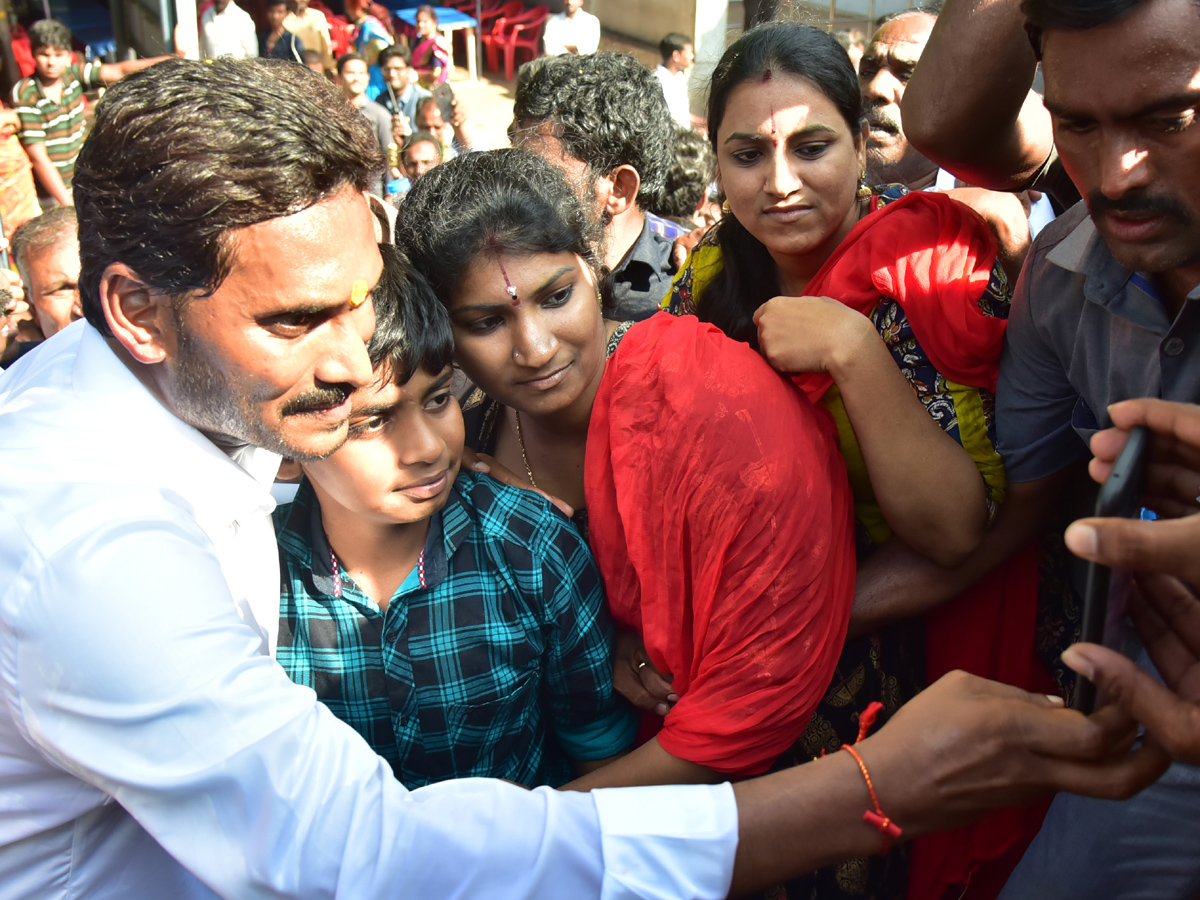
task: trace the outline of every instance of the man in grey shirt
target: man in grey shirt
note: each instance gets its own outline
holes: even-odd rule
[[[394,143],[392,135],[392,116],[382,106],[367,98],[365,93],[369,80],[369,72],[367,62],[363,56],[357,53],[345,53],[337,61],[338,84],[343,94],[370,122],[381,152],[386,157],[389,146]],[[372,188],[380,197],[386,197],[386,184],[387,174],[386,169],[378,184]]]

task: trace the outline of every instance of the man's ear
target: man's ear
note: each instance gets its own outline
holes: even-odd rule
[[[106,268],[100,283],[100,301],[107,323],[115,338],[136,361],[146,364],[160,363],[176,349],[176,324],[173,302],[163,294],[153,291],[126,264],[114,263]]]
[[[635,205],[640,185],[640,177],[636,169],[626,164],[618,166],[606,174],[602,179],[608,188],[607,195],[603,200],[604,208],[613,219]]]

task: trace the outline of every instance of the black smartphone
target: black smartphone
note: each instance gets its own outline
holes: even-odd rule
[[[454,94],[452,89],[448,83],[443,82],[435,85],[432,91],[432,95],[440,110],[444,122],[449,123],[453,115],[453,108]]]
[[[1124,637],[1129,595],[1132,588],[1131,573],[1125,570],[1113,570],[1093,562],[1088,564],[1080,640],[1103,645],[1124,652]],[[1143,425],[1131,430],[1128,440],[1101,489],[1096,503],[1095,517],[1139,518],[1142,507],[1141,500],[1151,434]],[[1081,675],[1076,675],[1073,707],[1085,713],[1093,713],[1096,703],[1095,685]]]

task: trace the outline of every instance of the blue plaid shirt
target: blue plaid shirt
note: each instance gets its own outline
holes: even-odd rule
[[[633,711],[612,691],[613,628],[605,606],[602,584],[590,551],[567,521],[537,494],[504,486],[484,474],[459,474],[446,506],[431,518],[420,578],[410,577],[397,591],[384,613],[342,572],[340,598],[334,596],[330,551],[322,526],[318,500],[305,479],[293,502],[275,510],[282,576],[278,660],[295,682],[311,687],[333,713],[356,729],[409,788],[464,776],[502,777],[524,785],[560,785],[571,778],[569,759],[601,759],[627,747],[636,729]]]

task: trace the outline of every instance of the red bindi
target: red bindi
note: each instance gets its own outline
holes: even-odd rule
[[[487,242],[491,251],[494,253],[498,265],[500,269],[506,285],[505,290],[511,300],[513,307],[518,306],[520,302],[517,290],[510,280],[504,265],[502,257],[502,252],[498,241],[494,235],[489,237]]]
[[[769,103],[770,117],[770,126],[773,146],[778,146],[777,131],[774,112],[773,108],[773,104]],[[762,82],[765,85],[773,78],[773,70],[769,68],[763,73]]]

